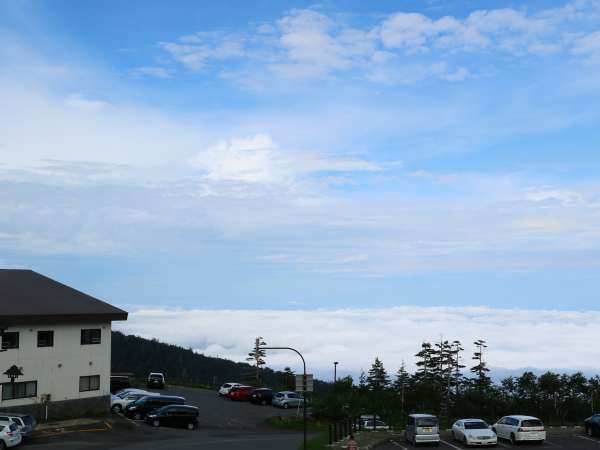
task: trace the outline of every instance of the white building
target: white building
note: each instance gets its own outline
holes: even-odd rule
[[[111,321],[116,320],[127,320],[126,312],[30,270],[0,270],[0,325],[1,347],[0,357],[1,411],[13,410],[30,412],[43,419],[47,412],[49,418],[71,417],[108,411],[110,399],[111,341]]]

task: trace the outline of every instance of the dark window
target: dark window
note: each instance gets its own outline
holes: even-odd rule
[[[417,419],[417,426],[420,427],[434,427],[438,425],[438,422],[436,418],[432,417],[429,417],[425,418],[421,418]]]
[[[81,345],[85,345],[100,344],[101,342],[101,329],[81,329]]]
[[[100,375],[94,375],[92,376],[84,376],[80,377],[79,384],[79,391],[82,392],[92,391],[96,391],[100,389]]]
[[[5,332],[2,337],[2,348],[3,350],[10,349],[18,349],[19,347],[19,332]]]
[[[482,421],[471,421],[469,422],[465,422],[465,429],[473,430],[482,429],[489,429],[488,424]]]
[[[54,331],[49,330],[51,331],[38,331],[37,340],[37,346],[40,347],[53,347],[54,335]]]
[[[3,383],[2,386],[2,400],[21,399],[19,398],[37,397],[37,381],[29,381],[27,382]]]
[[[524,420],[521,422],[521,426],[524,427],[543,427],[543,423],[539,420],[530,419],[528,420]]]

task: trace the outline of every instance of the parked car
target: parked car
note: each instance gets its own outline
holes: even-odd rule
[[[388,424],[378,418],[374,419],[372,417],[365,419],[361,418],[361,428],[365,431],[374,431],[389,430],[390,428]]]
[[[272,405],[276,407],[281,407],[286,409],[290,407],[304,407],[304,399],[296,393],[291,391],[283,391],[275,394],[272,400]]]
[[[16,423],[10,423],[12,424],[0,425],[0,446],[7,448],[15,447],[21,444],[22,440],[22,436]]]
[[[513,445],[519,442],[528,441],[528,442],[535,441],[542,443],[546,438],[546,433],[543,422],[539,419],[531,416],[515,415],[502,417],[497,423],[493,425],[492,430],[497,434],[498,438],[509,440]]]
[[[161,426],[185,427],[191,430],[198,426],[198,419],[199,413],[198,408],[192,406],[182,405],[169,405],[161,408],[150,413],[146,416],[146,422],[156,427]]]
[[[133,418],[135,420],[141,420],[145,418],[148,413],[168,405],[182,405],[186,403],[184,397],[156,395],[157,396],[145,396],[127,405],[123,411],[124,415],[129,418]]]
[[[130,380],[128,376],[121,376],[111,375],[110,380],[110,392],[114,394],[115,393],[123,389],[129,388],[131,387]]]
[[[153,388],[164,389],[166,383],[165,380],[163,373],[159,373],[151,372],[148,377],[147,382],[147,388]]]
[[[136,391],[125,392],[125,393],[118,396],[116,395],[111,396],[111,410],[118,413],[124,410],[127,405],[145,396],[154,395],[158,395],[160,394],[144,391],[140,391],[136,390]]]
[[[600,436],[600,414],[596,414],[584,420],[584,426],[587,436],[593,436],[597,435]]]
[[[405,439],[410,442],[415,446],[420,443],[432,443],[435,445],[439,445],[440,441],[439,428],[439,422],[437,417],[429,414],[412,414],[408,416],[405,432]]]
[[[453,439],[462,443],[467,446],[497,446],[497,437],[486,422],[480,419],[461,419],[454,423],[452,427],[452,437]]]
[[[230,382],[222,385],[217,393],[221,396],[227,396],[232,388],[234,387],[243,386],[239,383]]]
[[[34,431],[37,425],[36,419],[32,415],[28,414],[19,413],[11,412],[0,412],[0,425],[6,426],[13,422],[18,426],[20,434],[25,438],[30,436]]]
[[[246,401],[250,400],[250,396],[252,392],[253,392],[255,388],[248,386],[239,386],[241,387],[232,388],[228,396],[231,400],[238,401]]]
[[[256,404],[264,405],[271,404],[274,395],[272,390],[267,388],[258,388],[251,392],[250,398],[250,402]]]

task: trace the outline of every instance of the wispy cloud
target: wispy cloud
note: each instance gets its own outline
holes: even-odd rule
[[[474,75],[484,75],[485,71],[469,58],[476,55],[494,65],[493,57],[518,59],[530,56],[543,57],[558,54],[586,61],[597,61],[598,37],[589,18],[600,14],[597,2],[574,0],[562,7],[533,10],[502,8],[471,11],[466,17],[446,16],[434,18],[422,13],[398,11],[389,14],[377,23],[366,25],[352,25],[339,14],[328,13],[320,9],[293,9],[274,22],[261,24],[257,31],[251,30],[237,34],[201,32],[181,37],[175,42],[163,42],[159,45],[190,70],[198,71],[208,68],[207,61],[227,60],[244,61],[256,66],[262,66],[285,78],[296,79],[310,79],[328,77],[343,73],[353,73],[371,82],[389,84],[408,84],[430,79],[450,81],[462,81]]]

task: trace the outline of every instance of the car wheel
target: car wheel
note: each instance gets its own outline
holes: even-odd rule
[[[133,417],[134,420],[141,420],[142,418],[142,417],[141,413],[137,412],[136,412]]]
[[[463,437],[463,444],[466,446],[468,446],[468,442],[466,437],[467,436]]]
[[[155,427],[159,427],[160,425],[160,421],[158,420],[153,420],[152,425]]]
[[[2,440],[0,440],[0,450],[2,450],[6,449],[6,445],[4,441]]]
[[[515,433],[511,433],[510,438],[510,442],[512,445],[516,445],[516,438],[514,434]]]
[[[593,431],[591,427],[586,427],[586,434],[591,437],[594,435]]]
[[[117,404],[112,407],[112,411],[116,413],[120,413],[122,411],[122,407],[121,406]]]
[[[193,430],[195,427],[196,426],[192,423],[188,423],[187,425],[187,429],[189,430]]]
[[[282,405],[284,409],[288,409],[289,408],[289,404],[287,403],[283,403],[283,405]]]

